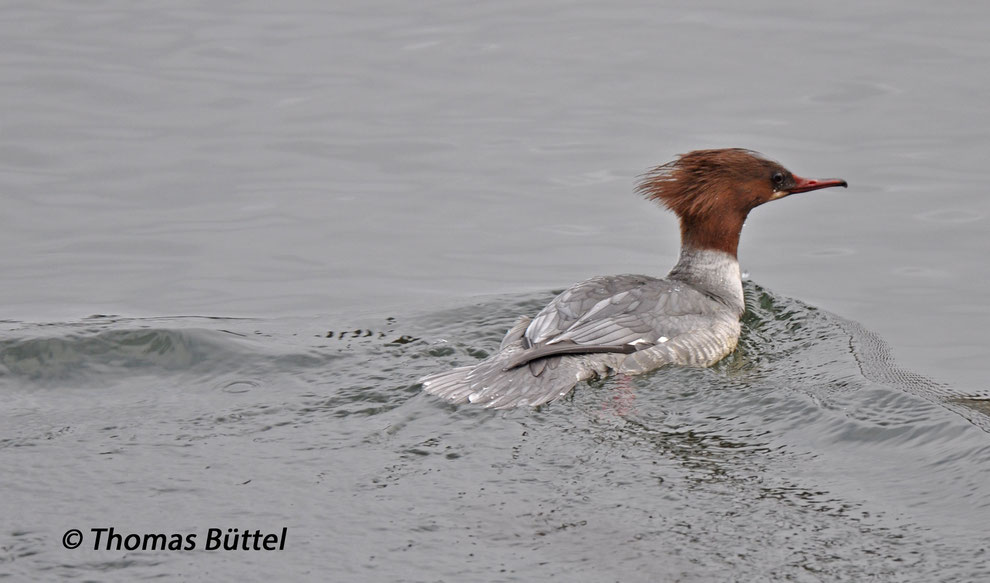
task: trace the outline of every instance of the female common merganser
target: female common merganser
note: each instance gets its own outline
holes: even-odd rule
[[[474,403],[493,408],[541,405],[568,394],[579,381],[610,373],[639,374],[667,365],[711,366],[735,349],[741,330],[740,319],[745,309],[737,249],[741,230],[749,212],[761,204],[797,193],[848,184],[842,179],[809,179],[796,176],[779,164],[749,150],[735,148],[692,151],[646,173],[636,190],[650,199],[657,200],[679,216],[682,242],[679,260],[664,280],[642,275],[598,276],[570,287],[550,302],[534,319],[522,317],[505,335],[498,352],[481,362],[421,378],[425,391],[454,403]]]

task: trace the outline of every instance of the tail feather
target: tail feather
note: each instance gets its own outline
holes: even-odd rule
[[[468,396],[471,392],[470,387],[466,382],[466,378],[474,366],[463,366],[446,371],[429,375],[418,380],[423,384],[425,392],[439,396],[455,404],[460,404],[468,402]]]
[[[520,342],[510,346],[476,365],[460,367],[447,371],[430,375],[420,379],[425,391],[456,404],[473,403],[489,408],[503,409],[521,406],[538,406],[567,395],[578,382],[594,377],[597,373],[596,368],[588,364],[586,356],[555,356],[547,358],[547,365],[539,368],[539,374],[534,374],[532,367],[525,366],[505,370],[507,364],[523,350]]]

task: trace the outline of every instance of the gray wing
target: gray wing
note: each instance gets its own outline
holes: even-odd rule
[[[535,348],[558,344],[565,346],[573,344],[591,347],[612,347],[631,346],[645,348],[688,331],[703,327],[709,322],[711,313],[717,310],[717,302],[692,287],[681,282],[638,275],[596,277],[575,285],[560,294],[532,320],[524,335],[526,348]]]
[[[506,335],[499,352],[479,363],[421,378],[425,391],[456,403],[478,403],[487,407],[504,408],[526,405],[535,406],[560,398],[570,392],[577,382],[614,370],[626,372],[644,372],[670,362],[709,364],[725,355],[727,338],[733,347],[738,333],[738,319],[721,304],[684,283],[635,275],[598,277],[575,285],[558,296],[532,320],[520,319]],[[701,330],[700,334],[684,334]]]

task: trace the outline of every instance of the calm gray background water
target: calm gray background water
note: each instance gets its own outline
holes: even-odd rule
[[[784,483],[756,490],[744,478],[725,487],[734,494],[681,487],[667,475],[668,490],[642,491],[620,514],[556,511],[588,490],[621,505],[624,488],[652,486],[682,450],[634,447],[649,438],[573,420],[560,406],[545,417],[448,409],[417,395],[418,375],[451,364],[451,355],[430,348],[442,339],[489,351],[514,311],[539,309],[546,293],[597,273],[666,273],[679,244],[673,217],[637,198],[634,177],[649,167],[696,147],[746,146],[780,160],[796,174],[847,178],[850,189],[813,192],[757,209],[746,224],[739,259],[752,278],[779,298],[793,297],[861,323],[887,339],[902,366],[947,383],[961,393],[990,389],[984,372],[990,323],[990,7],[975,2],[7,2],[0,16],[0,385],[7,405],[0,416],[4,524],[0,533],[0,575],[130,580],[140,576],[526,580],[555,572],[504,541],[553,532],[611,532],[630,547],[610,548],[591,536],[562,548],[588,562],[560,570],[569,579],[967,580],[983,573],[987,435],[952,413],[939,428],[869,454],[838,438],[831,449],[821,442],[834,427],[824,423],[804,437],[792,427],[807,420],[801,398],[773,419],[776,438],[830,460],[822,468],[851,473],[848,484],[815,472],[815,462],[746,459],[825,500],[864,505],[854,527],[841,512],[833,523],[795,507],[767,507],[768,491],[794,492]],[[137,553],[61,549],[61,533],[114,524],[130,532],[193,532],[216,524],[273,530],[289,523],[296,538],[282,554]],[[653,523],[669,533],[707,528],[651,544],[622,529],[656,510],[651,497],[683,500],[684,525]],[[826,554],[803,564],[767,533],[793,527],[799,556],[832,546],[848,571],[827,566]],[[432,483],[414,480],[440,470],[444,459],[474,459],[470,468],[431,496]],[[909,458],[881,487],[867,460]],[[488,519],[445,498],[494,495]],[[525,484],[571,476],[558,500]],[[574,458],[526,470],[520,456],[539,460],[557,448]],[[945,478],[911,488],[915,473],[951,465]],[[724,386],[726,379],[670,372],[686,384]],[[689,407],[701,419],[720,403],[706,397]],[[873,536],[904,524],[905,543]],[[943,568],[924,548],[940,548],[957,570]],[[390,483],[403,494],[386,502],[373,489]],[[727,560],[726,541],[756,541]],[[454,547],[464,572],[436,557]],[[619,436],[638,454],[617,462]],[[853,368],[834,368],[834,383],[850,382]],[[450,305],[493,312],[480,321]],[[669,470],[697,485],[690,465]],[[921,405],[904,406],[918,416],[941,418]],[[372,333],[345,343],[341,329]],[[885,557],[879,564],[857,554],[865,548]],[[372,343],[409,335],[411,344]]]

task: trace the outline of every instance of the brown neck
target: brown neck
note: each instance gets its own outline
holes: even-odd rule
[[[688,247],[701,250],[706,249],[718,250],[730,254],[733,258],[737,257],[737,251],[741,230],[746,218],[746,214],[738,213],[720,213],[701,216],[681,216],[681,235],[682,247]]]

